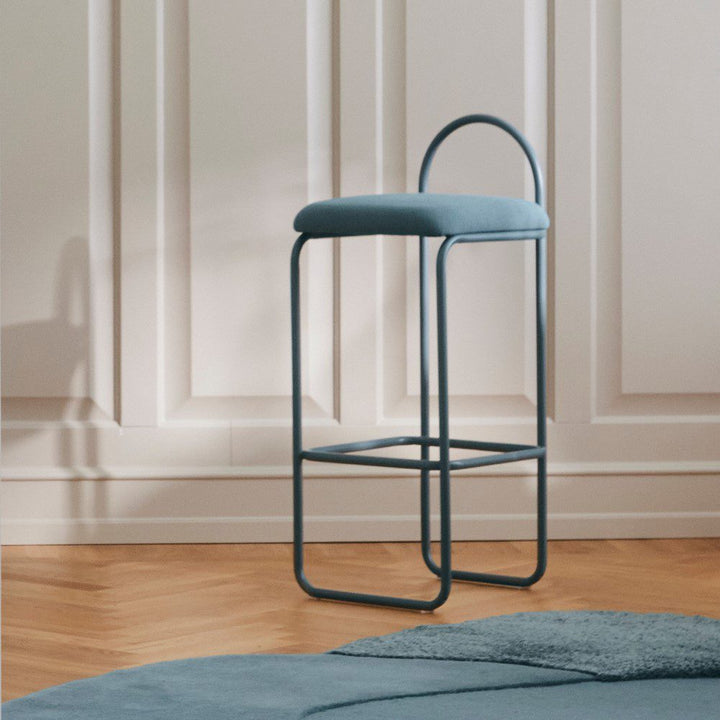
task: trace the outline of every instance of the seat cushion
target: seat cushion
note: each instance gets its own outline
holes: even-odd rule
[[[355,196],[338,198],[312,203],[299,212],[294,221],[294,230],[318,236],[392,235],[444,236],[462,234],[507,231],[544,231],[549,225],[548,214],[538,204],[521,199],[476,195],[418,193]]]

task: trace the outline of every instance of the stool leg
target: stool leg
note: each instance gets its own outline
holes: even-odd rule
[[[291,262],[291,321],[293,450],[293,470],[294,570],[296,579],[301,588],[312,597],[365,604],[379,605],[406,609],[431,611],[443,604],[447,598],[451,580],[448,572],[435,599],[425,600],[354,592],[316,587],[307,578],[304,571],[303,504],[303,490],[302,401],[301,374],[301,327],[299,261],[302,248],[310,236],[303,233],[297,240],[293,248]]]
[[[436,281],[438,376],[438,400],[440,476],[441,562],[439,572],[441,583],[441,593],[449,594],[453,575],[451,560],[450,451],[448,380],[447,341],[447,308],[446,263],[448,253],[455,241],[451,236],[442,243],[437,255],[436,266],[437,277]]]
[[[452,579],[486,584],[525,587],[536,583],[545,573],[547,558],[547,493],[546,456],[537,459],[537,535],[536,568],[530,576],[513,576],[458,570],[451,570]],[[539,447],[546,448],[546,308],[547,304],[546,265],[546,237],[535,238],[536,272],[536,341],[537,385],[537,443]],[[445,261],[448,252],[454,242],[463,238],[448,237],[438,253],[438,358],[444,369],[439,376],[440,382],[446,384],[439,390],[440,440],[441,462],[443,462],[443,448],[444,442],[443,427],[448,428],[449,419],[447,389],[447,364]],[[442,578],[442,569],[433,559],[428,541],[427,548],[423,543],[423,556],[429,569]],[[447,475],[447,489],[443,490],[443,471],[441,471],[441,509],[443,504],[443,493],[447,492],[449,512],[449,469]],[[442,566],[450,566],[448,549],[448,562],[442,557]],[[430,521],[422,515],[423,526]],[[421,513],[425,512],[421,503]]]
[[[536,393],[537,421],[537,446],[546,448],[547,442],[546,377],[546,327],[547,305],[547,259],[546,236],[535,239],[536,271],[536,367],[537,387]],[[543,576],[547,563],[547,455],[538,459],[537,474],[537,560],[535,572],[528,579],[532,584]]]
[[[427,237],[419,237],[419,292],[420,326],[420,435],[424,438],[429,437],[429,320]],[[421,470],[420,481],[421,535],[421,543],[423,559],[430,570],[439,575],[441,571],[432,558],[430,520],[430,470]],[[421,447],[421,460],[429,460],[429,446],[424,444]]]
[[[294,553],[294,570],[296,579],[301,588],[312,595],[314,590],[304,575],[303,530],[303,486],[302,463],[302,413],[300,311],[299,267],[300,251],[309,238],[305,235],[301,235],[294,244],[291,259],[291,343],[292,365],[292,431],[293,453],[293,531]]]

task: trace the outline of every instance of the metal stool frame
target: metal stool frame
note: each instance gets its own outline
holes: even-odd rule
[[[453,579],[495,585],[523,587],[536,583],[545,573],[547,554],[546,421],[546,230],[526,230],[451,235],[445,238],[436,255],[437,293],[438,397],[439,437],[429,436],[429,323],[427,238],[419,237],[421,426],[419,436],[402,436],[333,445],[304,450],[302,444],[302,413],[299,261],[304,244],[318,235],[302,233],[294,244],[291,260],[292,389],[293,409],[294,570],[298,584],[306,593],[317,598],[428,611],[434,610],[445,602],[449,595]],[[537,445],[527,445],[461,440],[449,438],[448,366],[447,355],[447,292],[446,265],[449,252],[455,244],[505,241],[533,240],[535,245],[537,421]],[[364,593],[316,587],[307,578],[304,571],[303,508],[303,481],[302,464],[303,460],[420,470],[422,555],[427,567],[440,578],[440,588],[436,596],[429,600]],[[518,461],[537,459],[537,541],[535,570],[528,576],[513,576],[456,570],[451,567],[450,471]],[[523,135],[509,123],[491,115],[471,114],[451,122],[436,135],[426,151],[420,170],[419,192],[426,192],[430,167],[438,147],[452,132],[466,125],[477,123],[494,125],[510,134],[520,145],[530,165],[534,181],[536,203],[544,207],[543,179],[534,151]],[[436,563],[431,553],[429,480],[431,471],[440,471],[440,565]],[[420,460],[363,455],[363,451],[400,445],[419,445]],[[450,461],[450,448],[490,451],[495,454]],[[439,461],[429,460],[430,446],[439,447]]]

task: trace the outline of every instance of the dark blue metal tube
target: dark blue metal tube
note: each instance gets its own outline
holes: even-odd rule
[[[547,488],[546,427],[546,307],[547,303],[546,264],[546,240],[544,234],[534,237],[536,250],[536,326],[537,414],[537,447],[511,448],[511,444],[507,444],[507,449],[500,455],[448,462],[447,470],[465,469],[526,459],[537,458],[537,542],[536,567],[531,575],[523,577],[454,570],[450,571],[452,579],[491,584],[524,587],[534,584],[544,575],[547,562]],[[461,235],[447,238],[441,247],[437,259],[438,293],[438,353],[439,365],[445,365],[445,373],[439,372],[439,378],[447,374],[447,336],[445,276],[445,264],[448,251],[454,243],[476,242],[485,240],[484,236]],[[439,398],[441,465],[441,480],[442,476],[443,418],[447,413],[447,396],[440,392]],[[442,578],[442,571],[433,558],[431,552],[423,552],[423,556],[429,569]],[[472,441],[452,441],[448,439],[447,447],[472,447]]]
[[[299,272],[299,263],[301,250],[309,238],[307,233],[299,236],[294,245],[291,257],[291,276],[290,280],[291,298],[291,344],[292,366],[293,462],[293,527],[294,549],[294,569],[296,580],[305,591],[309,592],[311,588],[304,575],[303,560],[303,489],[302,466],[302,399],[301,376],[300,305]]]
[[[433,461],[428,458],[414,459],[356,454],[352,454],[356,450],[372,449],[413,444],[418,445],[426,449],[431,446],[442,446],[442,440],[437,438],[411,438],[401,437],[399,442],[393,442],[397,438],[392,438],[333,446],[328,446],[303,450],[300,455],[302,460],[332,463],[384,467],[404,469],[416,469],[427,472],[442,469],[442,460]],[[450,448],[478,449],[488,451],[500,451],[493,454],[453,460],[448,463],[451,470],[460,470],[545,457],[545,448],[533,446],[499,444],[457,440],[451,438],[447,441]]]
[[[421,445],[427,439],[419,436],[398,436],[362,441],[310,448],[314,451],[326,451],[342,453],[347,452],[353,452],[383,448],[395,446],[414,445]]]
[[[327,462],[332,463],[407,469],[421,470],[427,468],[437,469],[439,464],[428,459],[417,459],[395,458],[366,455],[355,455],[343,452],[338,453],[326,451],[319,452],[312,450],[305,450],[302,454],[303,459],[319,462]]]
[[[420,431],[422,436],[427,437],[429,433],[429,317],[428,263],[427,250],[428,241],[426,237],[419,237],[419,298],[420,372]],[[437,567],[432,558],[431,544],[430,499],[430,473],[429,469],[422,469],[420,476],[421,545],[421,551],[425,562],[434,572]],[[427,461],[429,457],[429,448],[424,444],[421,448],[421,459]]]
[[[536,348],[537,397],[536,401],[537,413],[537,445],[546,449],[547,443],[546,375],[546,326],[547,304],[547,255],[546,238],[544,235],[537,238],[535,245],[536,257]],[[547,564],[547,453],[537,460],[537,562],[535,572],[527,579],[533,583],[544,575]]]
[[[497,242],[506,241],[535,240],[540,232],[545,231],[536,230],[478,233],[470,233],[452,236],[456,243]]]
[[[434,598],[427,600],[352,592],[316,587],[307,579],[304,570],[303,495],[302,461],[305,455],[302,448],[302,398],[301,375],[301,320],[299,264],[301,251],[306,242],[312,237],[308,234],[302,234],[295,242],[291,257],[290,293],[291,297],[291,344],[292,366],[293,476],[293,517],[294,573],[299,586],[309,595],[313,597],[340,601],[379,605],[405,609],[431,611],[445,602],[449,591],[450,578],[443,582],[438,593]],[[338,453],[346,462],[352,457]]]
[[[459,118],[445,126],[434,138],[427,149],[422,162],[419,179],[419,192],[425,192],[427,188],[428,174],[435,154],[439,146],[451,133],[468,124],[489,124],[498,127],[511,135],[520,145],[530,164],[535,186],[535,202],[544,207],[544,188],[542,174],[534,150],[522,133],[509,123],[495,116],[484,114],[471,114]]]
[[[424,436],[394,436],[389,437],[309,448],[314,451],[345,452],[355,452],[397,446],[415,445],[433,447],[439,446],[439,438]],[[538,446],[513,443],[504,443],[457,439],[450,438],[450,448],[505,452],[517,450],[531,449]]]
[[[442,605],[446,598],[439,595],[431,600],[427,600],[379,595],[367,593],[344,591],[310,586],[306,591],[313,597],[331,600],[364,604],[368,604],[420,611],[431,611]]]
[[[521,132],[503,119],[487,114],[471,114],[459,118],[446,125],[433,139],[427,149],[422,162],[419,177],[418,189],[420,193],[426,192],[431,165],[438,148],[447,137],[460,128],[470,124],[488,124],[493,125],[507,132],[519,143],[529,162],[534,181],[535,191],[535,202],[544,207],[544,189],[542,173],[533,148]],[[429,432],[429,390],[428,359],[429,355],[427,293],[427,239],[421,236],[419,253],[420,259],[420,302],[421,434],[427,436]],[[429,471],[421,470],[421,543],[423,559],[428,567],[436,574],[440,575],[440,569],[433,559],[430,541],[430,516]],[[469,236],[455,239],[461,242],[515,240],[535,237],[532,233],[499,232],[480,236]],[[424,460],[428,457],[427,447],[423,447],[420,454]]]
[[[450,468],[453,470],[458,470],[482,467],[544,457],[545,452],[545,448],[533,448],[529,449],[519,450],[479,457],[455,460],[450,462]]]
[[[441,586],[449,595],[452,579],[451,550],[451,506],[449,404],[447,342],[447,300],[446,267],[447,256],[455,241],[451,236],[442,243],[437,255],[436,266],[438,373],[438,404],[440,467],[440,550],[441,554],[440,573]]]

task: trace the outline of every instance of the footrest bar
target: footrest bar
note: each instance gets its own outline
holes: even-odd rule
[[[459,470],[492,465],[540,458],[545,456],[545,448],[539,447],[526,449],[479,457],[462,459],[451,461],[449,465],[451,470]]]
[[[509,452],[511,451],[536,449],[536,446],[512,443],[503,443],[466,440],[450,438],[449,442],[450,448],[467,449],[472,449],[484,451]],[[439,438],[428,438],[429,442],[427,444],[433,446],[439,446]]]
[[[331,445],[312,448],[311,451],[345,453],[377,449],[388,447],[410,445],[419,445],[428,439],[421,436],[397,436],[384,438]]]
[[[424,470],[422,469],[436,470],[440,468],[438,462],[376,456],[362,455],[354,455],[349,453],[308,450],[301,453],[301,457],[306,460],[331,463],[386,467],[406,469]]]
[[[438,437],[422,436],[397,436],[337,444],[312,448],[310,451],[342,453],[358,452],[389,447],[413,445],[439,447],[440,442]],[[479,441],[449,438],[449,443],[451,448],[480,450],[485,451],[508,452],[518,450],[534,449],[536,446],[513,443],[506,443]]]
[[[300,457],[304,460],[320,462],[419,470],[437,471],[441,469],[440,460],[398,458],[379,456],[352,454],[358,450],[364,450],[403,445],[433,445],[434,438],[420,438],[402,436],[397,438],[391,438],[315,448],[301,452]],[[533,446],[502,444],[506,450],[489,455],[454,460],[449,463],[449,470],[460,470],[540,458],[545,456],[545,448]],[[449,445],[463,449],[496,450],[499,444],[457,440],[451,440]]]

